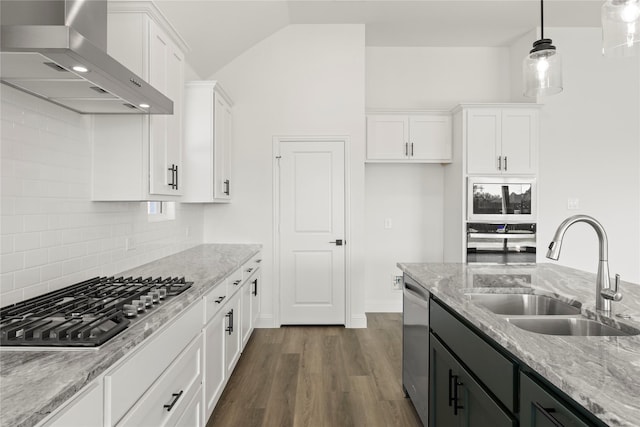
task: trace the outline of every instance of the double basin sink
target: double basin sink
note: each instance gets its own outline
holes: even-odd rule
[[[579,303],[571,304],[548,296],[533,294],[499,294],[475,293],[468,294],[473,302],[486,308],[494,313],[505,317],[508,322],[522,329],[532,332],[550,335],[579,336],[627,336],[640,334],[640,330],[626,326],[618,328],[582,316]]]

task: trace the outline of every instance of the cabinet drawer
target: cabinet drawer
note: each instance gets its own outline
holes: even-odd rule
[[[546,390],[531,379],[528,375],[521,373],[520,378],[521,414],[520,418],[522,427],[552,427],[560,425],[566,427],[585,427],[592,425],[583,421],[580,416]]]
[[[180,416],[192,399],[194,391],[200,390],[201,378],[202,350],[202,337],[198,336],[191,344],[164,373],[117,426],[121,427],[130,426],[134,427],[147,425],[156,427],[171,426],[175,424],[175,420]]]
[[[228,288],[228,298],[230,297],[238,291],[243,281],[243,270],[245,267],[243,266],[235,271],[227,278]]]
[[[447,311],[438,303],[432,299],[430,303],[430,327],[433,332],[442,339],[459,358],[495,395],[508,409],[515,413],[515,381],[517,373],[517,365],[505,357],[479,336],[463,324],[455,317]]]
[[[202,300],[188,309],[170,325],[165,329],[157,332],[155,337],[151,337],[149,343],[143,343],[135,353],[105,375],[105,420],[107,425],[114,425],[121,419],[146,391],[160,376],[180,353],[199,332],[202,326]]]
[[[255,271],[259,268],[262,261],[262,258],[260,252],[251,258],[248,262],[243,265],[242,270],[243,275],[242,280],[245,281],[252,276]]]
[[[226,302],[229,297],[228,282],[226,279],[215,286],[204,298],[204,320],[203,324],[207,324]]]

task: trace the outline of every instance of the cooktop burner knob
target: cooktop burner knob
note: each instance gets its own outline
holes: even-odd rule
[[[123,307],[123,312],[125,317],[128,318],[132,318],[137,316],[138,312],[138,308],[136,305],[130,304],[124,304]]]
[[[153,300],[152,296],[147,294],[148,295],[144,295],[140,296],[140,300],[144,303],[145,308],[151,307],[153,304]]]
[[[167,293],[167,289],[165,288],[160,288],[157,290],[159,295],[159,299],[162,300],[166,299]]]

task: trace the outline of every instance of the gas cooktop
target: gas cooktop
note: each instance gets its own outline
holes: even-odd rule
[[[97,347],[124,330],[132,319],[143,316],[168,299],[181,293],[192,286],[193,282],[186,281],[184,277],[153,278],[113,277],[97,277],[14,304],[0,309],[0,346],[53,347],[74,347],[79,348]]]

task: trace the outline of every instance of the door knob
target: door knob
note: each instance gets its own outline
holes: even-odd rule
[[[332,243],[336,245],[337,246],[342,246],[343,244],[343,240],[341,239],[337,239],[336,241],[332,241],[328,243]]]

